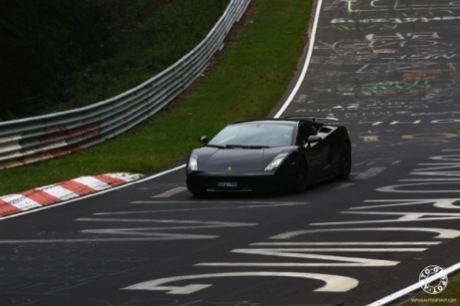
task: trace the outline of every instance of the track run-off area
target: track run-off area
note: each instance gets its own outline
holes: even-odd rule
[[[454,1],[402,0],[319,0],[314,11],[310,36],[298,73],[284,99],[272,112],[271,116],[334,116],[349,129],[353,145],[352,177],[347,181],[331,181],[310,187],[301,194],[265,195],[238,195],[195,198],[185,189],[185,170],[183,166],[115,188],[110,192],[83,197],[67,204],[3,219],[0,235],[0,305],[130,305],[178,306],[337,305],[375,305],[396,304],[408,299],[417,291],[420,274],[429,266],[439,266],[452,275],[459,269],[460,239],[460,112],[458,105],[460,94],[459,51],[460,27],[460,3]],[[453,304],[460,302],[455,295],[446,301]]]

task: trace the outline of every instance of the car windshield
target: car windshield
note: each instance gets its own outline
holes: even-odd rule
[[[294,144],[295,123],[283,122],[244,122],[230,125],[226,127],[210,140],[208,145],[229,148],[235,148],[239,147],[246,148],[259,148],[270,147],[289,146]]]

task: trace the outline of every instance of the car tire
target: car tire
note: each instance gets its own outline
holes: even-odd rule
[[[338,166],[339,173],[338,178],[341,180],[346,180],[349,178],[351,170],[352,159],[351,152],[351,148],[349,143],[343,143],[341,147]]]
[[[305,191],[307,187],[308,177],[308,168],[305,159],[300,157],[297,161],[298,165],[297,169],[298,169],[296,176],[296,177],[293,190],[295,193],[299,193]]]

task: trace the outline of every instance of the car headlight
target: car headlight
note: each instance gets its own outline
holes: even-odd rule
[[[269,171],[276,170],[281,164],[285,158],[288,154],[289,153],[280,153],[265,167],[264,171]]]
[[[189,172],[198,171],[198,163],[196,158],[192,156],[189,159],[187,169]]]

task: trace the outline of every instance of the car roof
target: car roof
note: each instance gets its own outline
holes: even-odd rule
[[[332,114],[322,117],[314,116],[293,116],[277,118],[271,118],[259,119],[247,120],[235,122],[233,124],[241,123],[256,122],[265,122],[270,123],[268,122],[279,123],[283,122],[286,123],[299,123],[306,122],[318,125],[337,126],[339,119],[335,118]]]
[[[266,119],[261,119],[249,120],[239,121],[231,123],[232,124],[256,123],[273,123],[288,124],[297,125],[302,122],[308,122],[314,124],[318,124],[322,125],[322,123],[316,122],[314,120],[310,120],[302,118],[270,118]]]
[[[303,121],[305,120],[291,119],[279,118],[281,119],[275,118],[270,118],[266,119],[260,119],[246,120],[234,122],[231,124],[248,123],[284,123],[295,124],[301,121]]]

